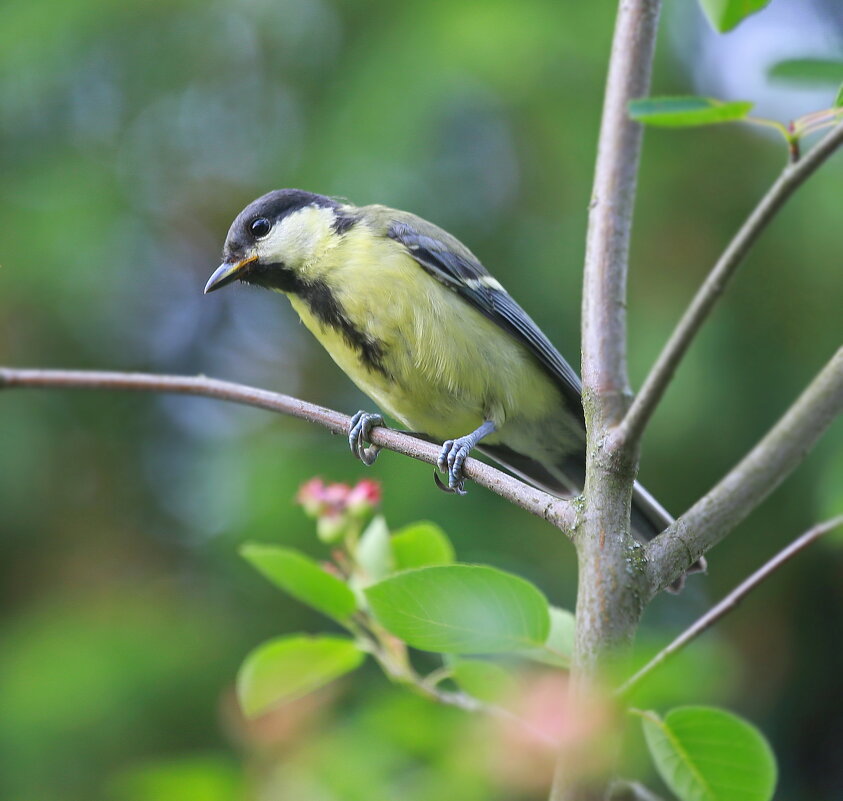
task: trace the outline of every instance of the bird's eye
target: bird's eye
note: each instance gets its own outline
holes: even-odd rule
[[[259,217],[249,222],[249,230],[254,237],[258,239],[267,236],[271,229],[271,223],[266,217]]]

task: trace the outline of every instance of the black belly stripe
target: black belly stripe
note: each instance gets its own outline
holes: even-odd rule
[[[360,330],[347,316],[328,285],[322,281],[306,281],[282,264],[258,265],[244,276],[244,281],[298,296],[306,302],[314,316],[324,324],[340,332],[347,345],[358,353],[361,364],[387,377],[393,378],[384,365],[385,351],[383,343]]]

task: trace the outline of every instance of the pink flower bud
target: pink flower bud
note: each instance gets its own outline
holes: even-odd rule
[[[333,483],[324,488],[324,498],[331,511],[337,513],[345,511],[351,489],[347,484],[339,483]]]
[[[315,477],[301,485],[296,496],[296,502],[302,505],[306,514],[311,517],[317,517],[322,514],[326,506],[325,495],[325,485],[321,478]]]
[[[376,508],[379,504],[381,500],[381,488],[379,483],[373,480],[365,479],[357,483],[350,491],[346,501],[348,510],[354,514],[358,514],[370,511]]]

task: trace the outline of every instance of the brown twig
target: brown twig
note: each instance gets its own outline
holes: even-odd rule
[[[724,538],[792,472],[837,416],[843,413],[843,349],[841,347],[785,414],[746,456],[711,490],[665,531],[647,544],[645,551],[652,592],[658,592],[673,582],[701,556]]]
[[[656,655],[617,690],[617,695],[625,695],[656,668],[709,628],[740,603],[751,591],[802,550],[822,536],[843,525],[843,514],[813,527],[784,548],[741,583],[718,603],[702,616]]]
[[[0,389],[28,388],[108,390],[133,391],[195,395],[243,404],[299,418],[322,426],[335,433],[347,434],[350,419],[347,415],[286,395],[204,376],[195,377],[100,371],[47,370],[0,367]],[[577,515],[576,507],[571,501],[554,497],[478,460],[468,458],[464,471],[467,477],[517,506],[549,522],[569,535],[575,527]],[[371,440],[372,444],[435,465],[440,450],[437,446],[402,432],[378,426],[372,431]]]
[[[751,247],[792,194],[843,144],[843,124],[831,131],[805,156],[796,162],[789,163],[740,228],[709,274],[680,320],[658,357],[623,420],[612,434],[614,446],[637,443],[669,384],[677,367],[700,329]]]

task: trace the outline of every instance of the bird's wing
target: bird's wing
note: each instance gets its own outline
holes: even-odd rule
[[[580,378],[530,317],[488,272],[471,252],[453,236],[422,219],[407,215],[405,219],[394,219],[388,224],[387,236],[401,243],[417,263],[435,278],[460,295],[483,314],[521,342],[544,368],[559,387],[570,409],[578,419],[583,420]]]

